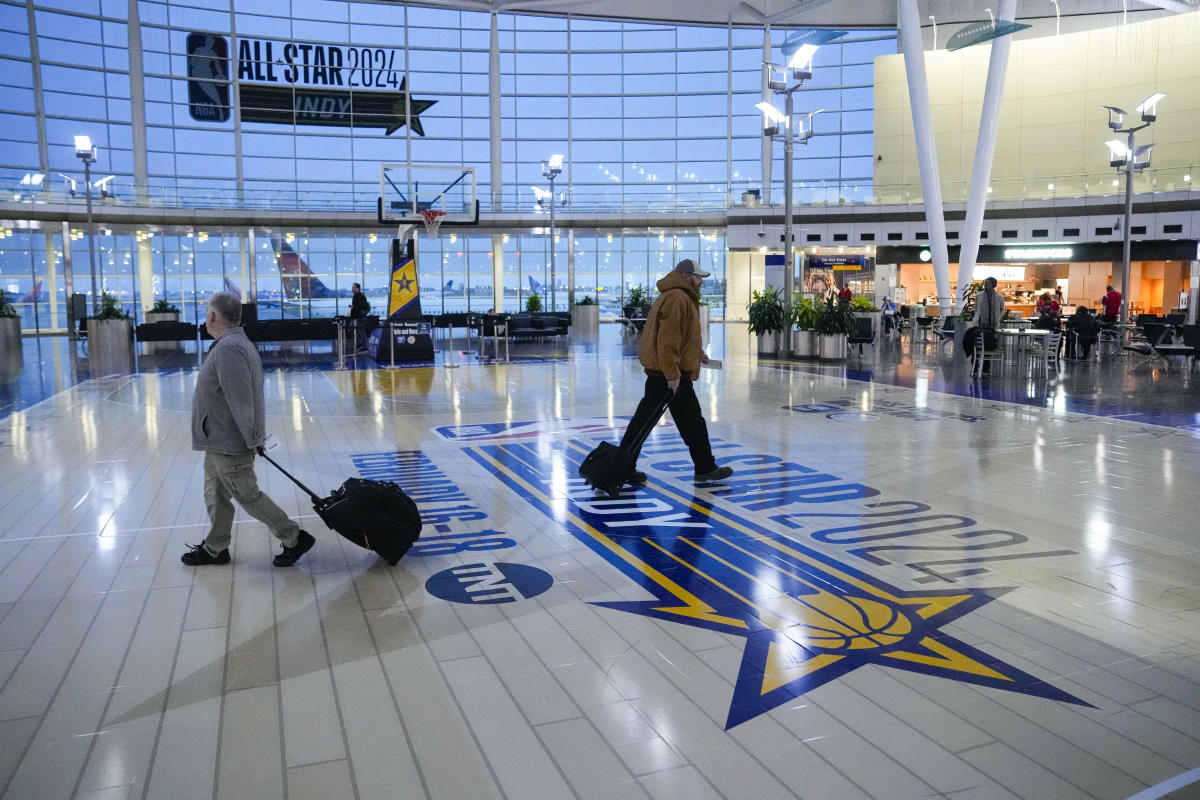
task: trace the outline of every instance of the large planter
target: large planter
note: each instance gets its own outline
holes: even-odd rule
[[[160,322],[179,322],[180,312],[156,311],[147,311],[145,315],[145,321],[148,325]],[[181,342],[174,341],[172,342],[147,342],[143,343],[144,353],[149,353],[180,350]]]
[[[23,371],[23,347],[19,317],[0,317],[0,380],[10,382],[20,377]]]
[[[133,330],[132,321],[127,319],[101,320],[91,318],[87,319],[87,335],[89,362],[89,368],[93,376],[128,373],[132,371],[133,351]]]
[[[844,334],[833,334],[831,335],[822,335],[818,336],[818,354],[820,359],[825,360],[843,360],[847,357],[848,343],[848,337]]]
[[[599,322],[599,306],[595,304],[587,305],[573,305],[571,311],[571,337],[587,341],[594,341],[598,340]]]
[[[817,354],[817,334],[812,329],[806,330],[793,330],[791,334],[791,350],[793,357],[800,358],[814,358]]]
[[[7,358],[13,354],[22,355],[22,345],[20,321],[20,317],[0,317],[0,356]]]
[[[776,331],[768,333],[761,333],[757,335],[758,351],[758,356],[769,356],[773,357],[778,355],[780,347],[781,332]]]

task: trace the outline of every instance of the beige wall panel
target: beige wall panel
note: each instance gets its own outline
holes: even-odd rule
[[[1163,174],[1156,187],[1178,182],[1191,164],[1200,163],[1200,13],[1171,16],[1112,28],[1013,42],[1000,118],[1000,131],[992,173],[993,183],[1011,183],[1023,178],[1059,175],[1055,186],[1095,183],[1112,173],[1102,141],[1112,137],[1102,105],[1118,105],[1131,112],[1142,99],[1154,91],[1167,92],[1154,127],[1139,136],[1138,144],[1155,142],[1154,170]],[[982,89],[991,48],[984,45],[953,53],[943,50],[926,54],[940,171],[943,183],[958,184],[968,180],[978,129]],[[875,174],[893,184],[899,179],[911,182],[919,195],[919,175],[914,162],[906,172],[895,169],[902,160],[916,161],[902,55],[876,58],[876,107],[904,114],[904,123],[896,127],[896,116],[887,117],[888,128],[878,127],[876,152],[884,157]]]

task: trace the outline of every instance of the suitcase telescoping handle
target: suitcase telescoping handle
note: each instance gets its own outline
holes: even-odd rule
[[[630,443],[630,450],[635,454],[639,453],[642,446],[666,410],[674,396],[674,392],[668,388],[656,407],[656,411],[646,420],[641,429],[635,433],[635,438]]]
[[[265,450],[260,449],[259,454],[291,480],[301,489],[309,495],[316,502],[322,502],[324,498],[320,497],[274,460],[266,454]]]

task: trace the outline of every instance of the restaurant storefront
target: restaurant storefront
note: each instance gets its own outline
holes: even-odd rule
[[[977,281],[992,274],[1011,311],[1029,316],[1040,294],[1061,289],[1064,303],[1069,309],[1081,304],[1095,309],[1109,282],[1120,290],[1123,259],[1121,242],[980,245],[974,277]],[[1131,313],[1170,313],[1180,310],[1193,319],[1196,298],[1192,278],[1200,279],[1200,257],[1197,240],[1152,240],[1132,242],[1128,302]],[[934,271],[928,248],[913,246],[877,247],[875,294],[881,298],[887,292],[901,304],[923,305],[930,316],[939,313]],[[949,247],[951,289],[957,296],[958,246]]]

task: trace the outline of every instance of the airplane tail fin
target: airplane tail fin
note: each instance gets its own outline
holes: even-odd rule
[[[23,303],[34,303],[38,302],[41,293],[42,279],[37,279],[34,284],[32,290],[21,298],[18,302]]]

